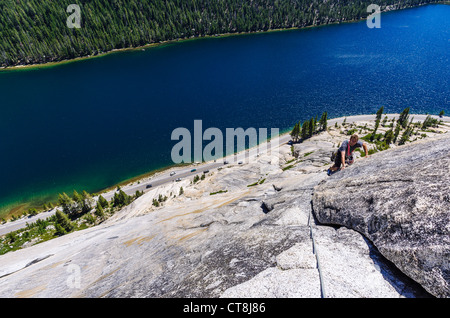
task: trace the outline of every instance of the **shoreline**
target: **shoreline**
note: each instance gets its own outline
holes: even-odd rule
[[[49,68],[76,62],[103,57],[111,54],[132,51],[142,50],[161,47],[168,45],[190,41],[206,39],[225,38],[235,36],[239,36],[270,33],[287,31],[304,30],[321,27],[360,22],[366,19],[362,17],[361,18],[353,20],[333,22],[319,25],[309,25],[301,27],[281,28],[277,29],[261,30],[246,32],[233,32],[210,35],[204,35],[187,38],[182,38],[163,41],[156,43],[150,43],[137,47],[131,47],[115,49],[95,55],[82,56],[71,59],[67,59],[59,61],[34,64],[23,64],[11,66],[0,66],[0,72],[21,71]],[[398,9],[393,9],[389,8],[381,13],[386,13],[416,8],[428,5],[450,5],[450,1],[442,1],[437,3],[420,4],[416,6],[411,6]]]
[[[194,162],[189,163],[171,164],[145,172],[141,174],[126,178],[118,182],[104,188],[90,192],[89,193],[94,197],[108,193],[114,193],[118,187],[122,188],[138,182],[142,183],[157,178],[162,175],[176,170],[185,169],[191,169],[211,162],[203,162],[199,164]],[[57,194],[55,194],[55,200],[51,201],[45,199],[52,195],[47,193],[42,195],[35,195],[31,200],[25,201],[24,200],[10,203],[0,208],[0,218],[9,218],[13,215],[20,215],[25,211],[32,208],[41,209],[43,204],[48,204],[50,203],[57,204]],[[250,148],[231,154],[226,154],[221,158],[216,160],[221,160],[244,153],[248,150],[257,148],[260,144],[258,144]],[[287,135],[291,132],[292,127],[281,130],[278,136],[279,137]],[[71,195],[71,192],[66,194]]]
[[[140,188],[145,187],[146,183],[158,181],[165,176],[177,170],[177,174],[182,173],[186,173],[194,168],[198,169],[203,166],[212,164],[212,162],[204,162],[200,163],[190,162],[192,163],[173,164],[163,167],[126,179],[108,187],[91,193],[94,198],[100,195],[112,197],[118,187],[131,193],[131,189]],[[10,204],[11,208],[4,208],[8,211],[1,217],[6,218],[15,215],[20,215],[29,208],[42,208],[42,197],[36,197],[34,200],[17,202],[17,204]],[[340,116],[342,117],[331,118],[327,120],[328,127],[336,124],[341,124],[345,119],[347,123],[366,121],[374,121],[376,114],[362,114],[363,115]],[[245,161],[251,157],[246,155],[258,149],[264,142],[250,148],[232,154],[226,155],[216,160],[220,162],[227,160],[232,164],[237,164],[241,155]],[[291,139],[290,134],[293,127],[281,131],[276,138],[279,138],[277,147],[280,147]],[[410,114],[411,118],[414,118],[414,122],[422,121],[429,115],[425,114]],[[437,115],[430,115],[434,118],[440,119],[446,123],[450,124],[450,116],[444,116],[441,118]],[[382,114],[383,119],[386,115],[390,121],[393,117],[398,118],[400,114]],[[46,204],[53,203],[56,201],[47,201]],[[146,192],[147,188],[142,191]],[[46,212],[40,212],[40,214]]]
[[[167,45],[171,45],[185,42],[198,40],[219,39],[236,36],[241,36],[250,35],[271,33],[289,31],[302,30],[312,28],[328,26],[349,23],[361,22],[361,19],[358,20],[354,20],[341,22],[335,22],[322,25],[315,25],[300,27],[286,28],[254,31],[246,32],[227,33],[211,35],[206,35],[194,37],[169,40],[163,41],[156,43],[151,43],[143,45],[144,46],[115,49],[95,55],[82,56],[71,59],[67,59],[58,61],[35,64],[23,64],[11,66],[0,66],[0,73],[5,72],[35,70],[61,66],[66,64],[79,62],[107,56],[111,54],[138,51],[145,51],[146,49],[161,48]]]

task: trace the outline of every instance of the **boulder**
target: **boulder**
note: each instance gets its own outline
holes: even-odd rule
[[[360,159],[352,166],[331,176],[316,187],[313,196],[313,208],[318,221],[324,224],[341,225],[358,231],[371,241],[386,258],[392,262],[404,273],[420,284],[430,293],[438,297],[449,297],[450,263],[450,189],[450,133],[433,139],[429,139],[375,154],[367,159]]]

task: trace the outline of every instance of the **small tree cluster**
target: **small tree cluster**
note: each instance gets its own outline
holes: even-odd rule
[[[433,118],[429,115],[428,115],[422,125],[422,130],[425,130],[429,128],[430,127],[437,127],[439,125],[439,121],[438,120]]]
[[[402,145],[408,142],[413,135],[417,135],[419,129],[425,130],[431,127],[438,127],[439,123],[438,119],[432,118],[429,114],[423,123],[413,123],[414,117],[410,118],[410,107],[404,109],[397,120],[392,119],[392,124],[388,125],[392,128],[382,134],[376,134],[384,108],[382,106],[377,113],[375,125],[373,132],[363,137],[364,140],[377,143],[377,149],[382,150],[389,148],[389,144],[395,144]],[[387,117],[383,121],[383,127],[386,127]]]
[[[56,235],[61,236],[66,234],[74,229],[74,226],[72,222],[71,222],[66,214],[58,210],[57,210],[55,215],[56,221],[55,225]]]
[[[121,208],[122,207],[129,204],[131,201],[131,197],[124,192],[124,191],[120,189],[119,192],[115,192],[112,202],[113,206]]]
[[[317,115],[315,118],[311,118],[309,121],[305,121],[302,126],[300,121],[296,123],[293,129],[290,134],[294,142],[298,142],[300,138],[303,140],[305,140],[311,137],[318,132],[325,131],[327,128],[327,112],[324,112],[321,117],[319,121],[317,121]]]
[[[163,196],[160,194],[159,193],[158,199],[153,199],[153,200],[152,204],[156,207],[158,207],[169,198],[167,196]]]
[[[84,190],[81,195],[75,190],[74,190],[72,198],[67,195],[66,193],[60,194],[58,198],[59,204],[62,208],[63,212],[72,218],[76,218],[77,216],[85,214],[89,212],[93,208],[94,201],[90,195]]]
[[[194,184],[198,182],[200,179],[199,175],[195,175],[193,181]]]

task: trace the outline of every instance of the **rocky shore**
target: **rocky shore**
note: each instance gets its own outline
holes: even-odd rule
[[[373,129],[375,114],[354,123],[352,117],[329,122],[329,129],[301,143],[292,145],[282,144],[277,152],[262,155],[241,164],[227,165],[207,173],[204,180],[194,183],[188,179],[154,188],[98,226],[0,256],[0,297],[406,297],[448,297],[449,267],[449,195],[448,187],[449,165],[450,118],[437,128],[414,136],[412,143],[373,154],[367,159],[356,158],[356,164],[328,178],[326,171],[331,164],[330,154],[352,131],[364,136]],[[169,198],[161,207],[154,207],[151,202],[161,194]],[[376,148],[376,144],[369,144],[369,148]]]

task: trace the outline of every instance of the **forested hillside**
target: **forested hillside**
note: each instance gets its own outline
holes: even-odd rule
[[[340,0],[208,0],[30,0],[0,0],[0,66],[8,66],[50,62],[97,54],[115,49],[141,46],[146,44],[175,39],[227,33],[246,32],[324,24],[340,21],[355,20],[368,15],[367,8],[374,0]],[[81,11],[81,28],[68,28],[66,22],[70,14],[65,11],[71,3],[80,5]],[[376,2],[383,10],[389,5],[401,8],[427,3],[440,2],[435,0],[414,0],[398,1],[380,0]]]

